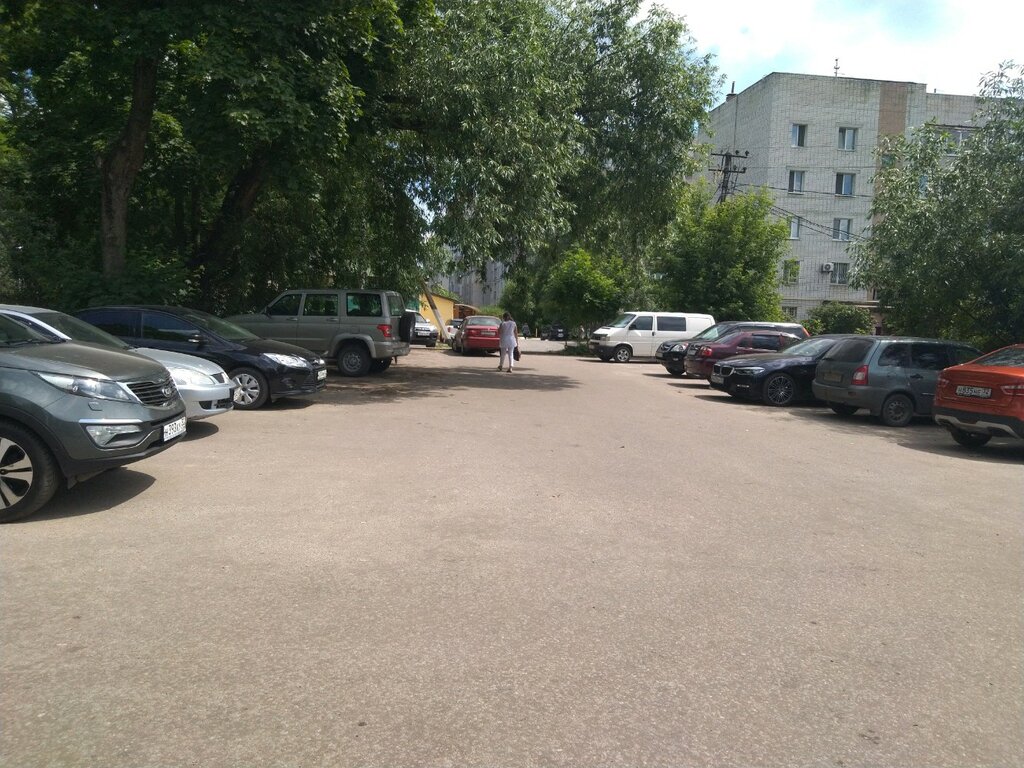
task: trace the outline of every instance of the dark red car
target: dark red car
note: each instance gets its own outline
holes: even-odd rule
[[[993,436],[1024,439],[1024,344],[1016,344],[995,351],[964,364],[946,368],[939,376],[933,402],[934,420],[948,429],[956,442],[967,447],[979,447],[986,444]]]
[[[797,335],[770,330],[746,330],[733,332],[709,343],[690,343],[686,351],[685,370],[688,375],[707,379],[711,376],[714,365],[717,361],[737,355],[747,355],[761,353],[778,352],[802,340]]]
[[[498,317],[482,315],[474,315],[466,318],[463,324],[457,331],[452,344],[453,351],[465,354],[476,350],[480,350],[493,352],[499,350],[499,331],[500,321]]]

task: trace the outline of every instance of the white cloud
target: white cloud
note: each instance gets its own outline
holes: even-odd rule
[[[677,15],[685,16],[700,53],[712,53],[728,87],[733,80],[739,92],[773,71],[831,75],[837,57],[840,75],[860,78],[914,81],[944,93],[974,94],[982,74],[994,70],[1002,60],[1013,59],[1024,64],[1024,3],[1003,0],[788,0],[785,4],[750,0],[736,0],[726,3],[702,3],[691,0],[662,0],[658,3]]]

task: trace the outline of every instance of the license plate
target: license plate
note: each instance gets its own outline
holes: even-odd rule
[[[987,388],[970,386],[957,386],[956,393],[959,396],[983,398],[991,398],[991,388]]]
[[[724,383],[724,377],[720,374],[716,374],[712,373],[709,380],[713,383]]]
[[[497,335],[496,332],[492,331],[484,331],[479,335],[483,336],[487,336],[492,337]]]
[[[324,381],[327,377],[327,369],[321,369],[317,371],[316,376],[317,381]]]
[[[837,372],[833,372],[825,372],[822,377],[824,381],[836,383],[841,382],[842,378],[841,374]]]
[[[163,441],[166,442],[178,437],[186,432],[186,419],[184,416],[163,426]]]

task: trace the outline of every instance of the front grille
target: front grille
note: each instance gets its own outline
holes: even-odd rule
[[[166,406],[176,399],[178,394],[177,390],[172,379],[169,376],[152,380],[131,382],[126,385],[139,399],[144,404],[150,406]]]

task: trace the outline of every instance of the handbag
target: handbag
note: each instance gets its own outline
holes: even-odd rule
[[[521,357],[520,347],[517,344],[513,349],[512,353],[513,355],[513,360],[518,362]]]

